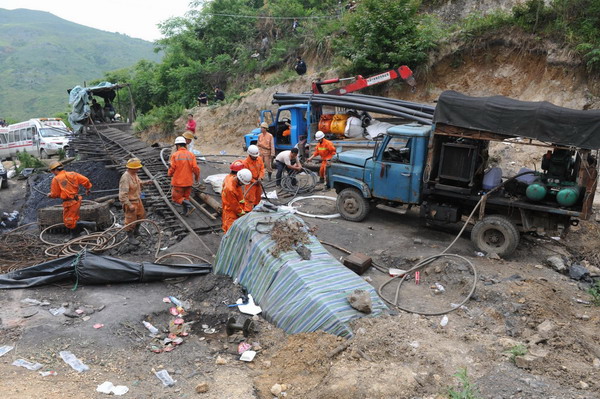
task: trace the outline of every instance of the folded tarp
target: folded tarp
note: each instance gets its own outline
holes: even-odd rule
[[[71,280],[79,284],[133,283],[154,281],[173,278],[207,274],[211,272],[212,266],[207,264],[167,265],[144,262],[133,262],[111,257],[98,255],[85,251],[80,254],[60,258],[47,262],[8,273],[0,276],[0,289],[19,288],[25,288],[53,283],[65,280]]]
[[[560,107],[547,102],[531,102],[517,100],[501,96],[481,97],[472,97],[453,91],[445,91],[440,95],[433,119],[434,123],[440,123],[470,129],[487,131],[512,137],[523,137],[535,139],[546,142],[589,149],[600,149],[600,110],[577,110]]]
[[[251,293],[256,303],[261,306],[265,318],[288,333],[310,332],[320,330],[343,336],[353,336],[348,322],[366,315],[351,307],[346,297],[356,289],[369,291],[373,304],[372,316],[379,314],[387,308],[377,294],[374,288],[353,272],[342,265],[321,245],[316,237],[309,235],[310,243],[304,245],[312,251],[310,260],[304,260],[294,250],[279,254],[279,257],[274,257],[270,251],[277,245],[267,233],[275,219],[290,218],[303,222],[291,213],[279,211],[275,212],[252,212],[237,220],[223,238],[216,257],[215,273],[229,275]]]

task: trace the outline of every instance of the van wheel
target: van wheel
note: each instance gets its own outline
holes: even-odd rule
[[[39,154],[39,158],[42,159],[47,159],[49,158],[48,155],[46,151],[42,149],[40,149]]]
[[[519,233],[514,223],[507,218],[502,216],[495,215],[485,217],[484,219],[476,223],[471,232],[471,240],[480,251],[487,253],[495,253],[501,256],[506,256],[512,254],[518,246],[520,237]]]
[[[362,194],[358,189],[351,187],[342,190],[337,197],[336,206],[338,211],[343,218],[350,221],[357,222],[364,220],[370,211],[370,203],[368,199],[364,198]]]
[[[1,189],[5,189],[8,188],[9,184],[7,179],[1,178],[0,179],[0,187]]]

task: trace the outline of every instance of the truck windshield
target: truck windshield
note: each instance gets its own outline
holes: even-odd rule
[[[41,128],[40,131],[40,136],[45,138],[58,137],[64,137],[69,135],[69,132],[63,129],[53,128],[47,127],[45,128]]]

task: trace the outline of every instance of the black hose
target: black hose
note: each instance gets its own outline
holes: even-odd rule
[[[317,99],[310,102],[322,105],[328,105],[348,108],[368,111],[378,113],[389,115],[397,116],[402,118],[419,122],[425,125],[432,125],[432,118],[429,119],[416,116],[390,108],[379,107],[362,104],[352,103],[342,101],[324,100]],[[297,104],[299,101],[287,100],[275,102],[280,105],[293,104]]]
[[[337,103],[350,103],[355,104],[355,108],[358,108],[362,105],[385,108],[405,113],[411,115],[428,119],[432,119],[432,114],[420,111],[391,102],[374,99],[367,97],[343,97],[332,95],[321,94],[312,96],[309,100],[309,97],[300,95],[285,96],[279,99],[273,101],[279,103],[279,101],[300,100],[300,102],[306,102],[310,101],[316,103],[326,100],[333,101]]]

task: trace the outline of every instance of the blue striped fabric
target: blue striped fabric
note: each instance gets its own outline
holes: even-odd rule
[[[214,267],[215,273],[228,275],[248,290],[263,310],[263,317],[289,333],[309,332],[319,330],[342,336],[352,336],[352,332],[347,322],[366,315],[350,307],[346,297],[356,289],[369,291],[373,302],[373,315],[379,314],[387,308],[374,289],[360,277],[337,261],[319,242],[316,237],[310,235],[310,243],[304,245],[312,251],[311,260],[304,260],[294,251],[282,253],[276,258],[270,252],[276,245],[268,233],[274,221],[281,218],[290,218],[303,221],[290,213],[283,211],[276,212],[251,212],[236,221],[224,237],[219,248]]]

